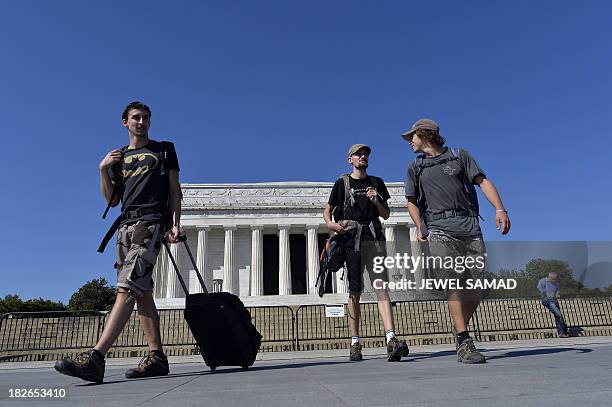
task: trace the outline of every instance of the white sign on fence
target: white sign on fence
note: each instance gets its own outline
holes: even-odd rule
[[[325,305],[325,316],[329,318],[330,317],[344,317],[345,315],[345,306],[342,304],[338,305]]]

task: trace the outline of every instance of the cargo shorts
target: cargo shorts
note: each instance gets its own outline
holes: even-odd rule
[[[117,271],[117,287],[126,288],[129,292],[129,301],[142,296],[145,292],[153,290],[153,280],[152,276],[154,267],[162,244],[163,234],[159,223],[147,221],[139,221],[135,223],[122,225],[118,230],[117,235],[117,250],[115,267]]]
[[[465,237],[459,237],[453,236],[443,231],[431,231],[424,249],[428,256],[437,258],[438,261],[434,261],[424,269],[426,279],[453,280],[459,281],[460,289],[456,290],[448,288],[441,290],[446,292],[448,300],[457,299],[479,301],[481,297],[481,290],[477,288],[469,289],[467,284],[468,280],[472,281],[484,278],[486,250],[482,235]]]

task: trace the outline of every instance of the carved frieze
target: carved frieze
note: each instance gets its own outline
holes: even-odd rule
[[[183,193],[183,211],[210,210],[233,210],[237,209],[258,210],[276,208],[288,209],[293,208],[298,209],[323,208],[331,193],[332,183],[292,182],[289,183],[224,184],[185,184],[181,186]],[[395,182],[386,184],[391,196],[389,203],[391,207],[405,207],[404,187],[402,183]]]

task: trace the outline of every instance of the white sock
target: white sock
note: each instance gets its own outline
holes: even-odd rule
[[[360,342],[360,337],[358,336],[352,336],[351,339],[351,346],[355,344]]]
[[[395,337],[395,332],[392,328],[391,330],[386,331],[386,337],[387,345],[391,339]]]

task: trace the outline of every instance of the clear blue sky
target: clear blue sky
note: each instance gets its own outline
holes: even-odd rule
[[[3,175],[0,296],[15,292],[23,298],[42,297],[66,301],[86,280],[103,275],[114,284],[113,249],[101,256],[94,251],[109,223],[99,219],[105,204],[98,192],[98,162],[108,150],[128,143],[127,133],[119,121],[122,108],[130,100],[141,99],[153,108],[152,138],[174,140],[179,155],[183,183],[290,181],[332,181],[346,169],[344,157],[349,144],[361,141],[374,147],[369,171],[388,181],[403,181],[407,164],[414,156],[399,135],[421,116],[437,119],[449,145],[468,149],[500,190],[513,222],[510,240],[612,240],[610,133],[612,113],[612,4],[602,1],[445,2],[265,1],[96,2],[42,1],[4,2],[0,11],[0,133],[2,137],[1,171]],[[497,239],[490,206],[483,210],[485,238]]]

